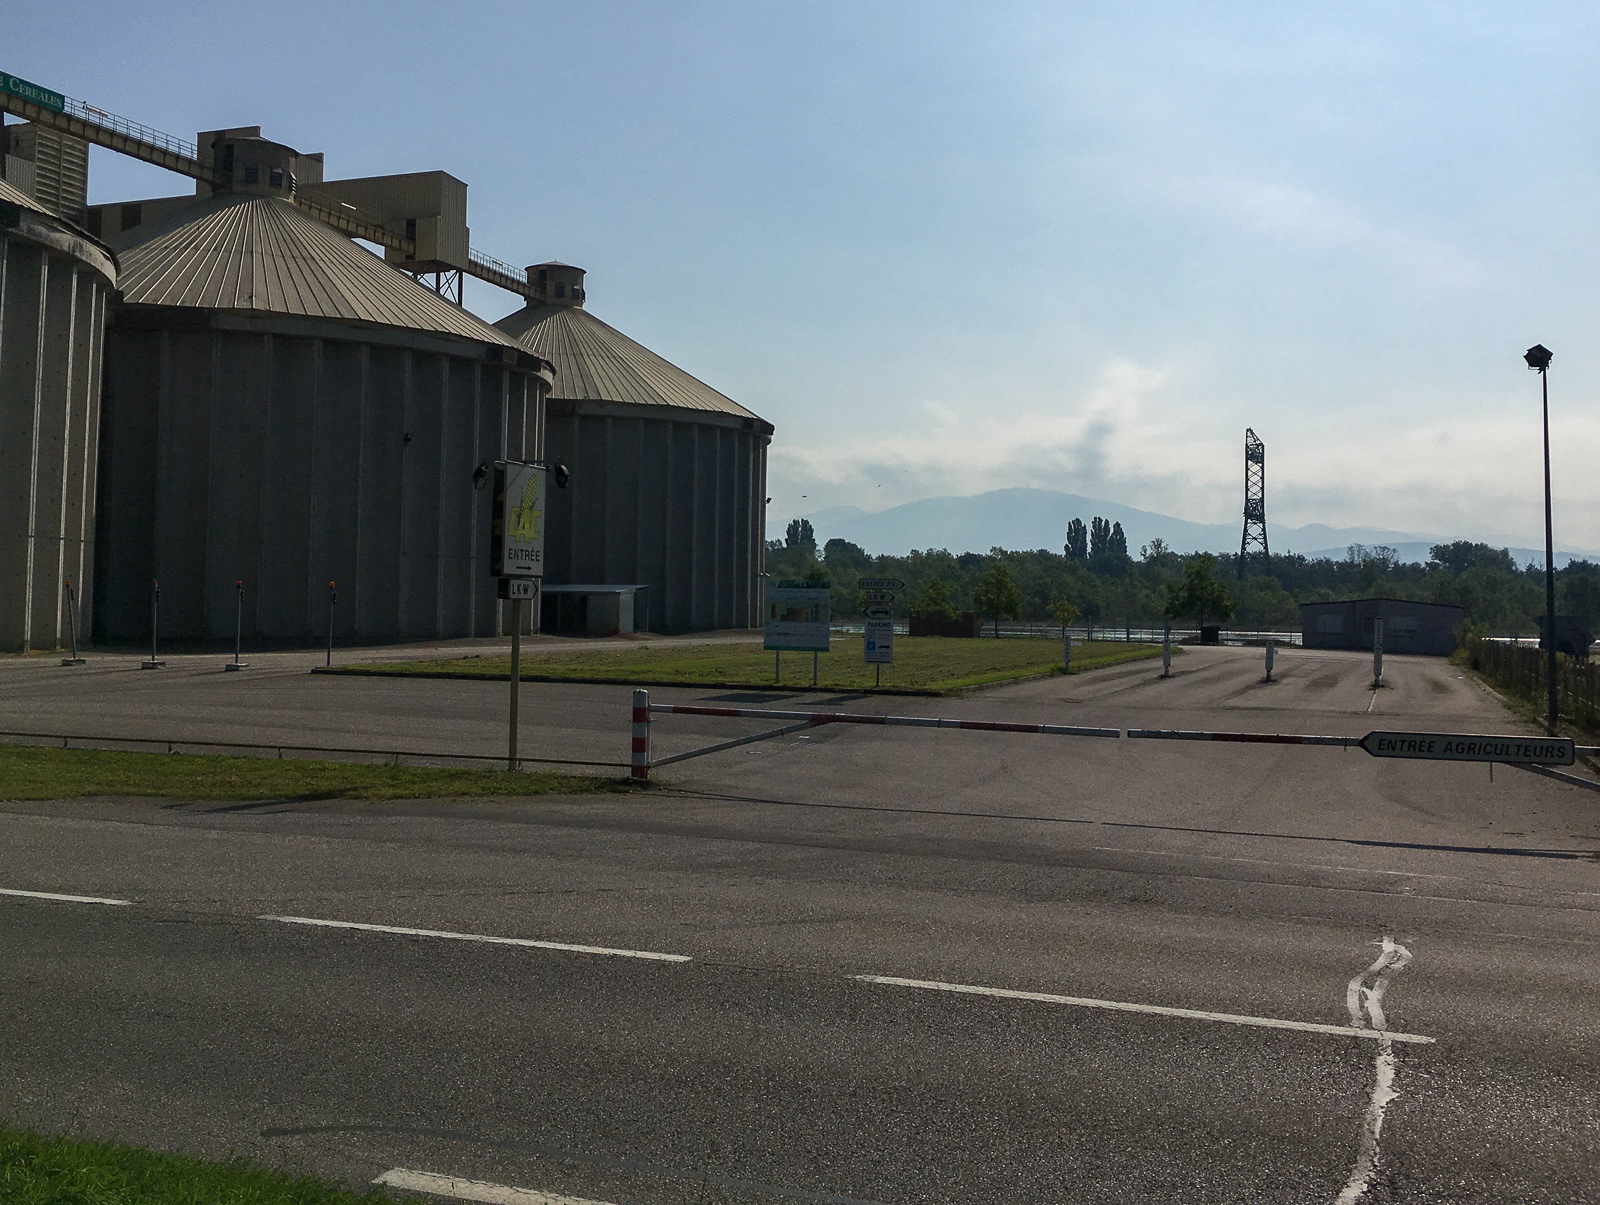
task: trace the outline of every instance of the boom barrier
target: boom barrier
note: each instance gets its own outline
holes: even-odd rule
[[[646,781],[652,769],[829,724],[921,728],[1110,739],[1361,748],[1373,756],[1439,761],[1499,762],[1590,790],[1600,791],[1600,782],[1550,769],[1554,765],[1573,765],[1577,754],[1600,754],[1600,746],[1578,746],[1567,738],[1373,732],[1360,737],[1346,736],[1120,728],[839,712],[718,707],[690,704],[650,704],[647,690],[633,691],[631,776]],[[652,716],[670,714],[789,722],[782,726],[660,758],[652,757],[651,736]]]

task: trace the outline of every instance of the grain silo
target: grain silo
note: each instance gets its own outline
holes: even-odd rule
[[[22,191],[0,180],[0,650],[54,649],[71,643],[64,585],[69,578],[81,598],[92,597],[96,449],[100,431],[101,354],[108,297],[117,277],[116,259],[104,245],[58,217]]]
[[[583,270],[556,262],[527,269],[536,294],[530,305],[498,322],[500,329],[556,368],[556,384],[547,405],[546,455],[571,469],[570,489],[552,493],[546,557],[546,583],[648,586],[637,602],[636,625],[666,631],[751,627],[759,622],[765,522],[766,454],[773,426],[587,312]]]
[[[334,629],[338,638],[380,641],[499,634],[503,615],[487,565],[491,491],[474,488],[474,469],[497,458],[538,458],[549,366],[494,329],[323,224],[292,203],[294,151],[259,138],[230,139],[244,183],[117,234],[123,294],[108,327],[97,631],[111,640],[148,639],[152,580],[160,583],[160,630],[164,639],[209,640],[232,638],[237,581],[244,581],[246,639],[297,641],[327,633],[329,581],[338,582]]]

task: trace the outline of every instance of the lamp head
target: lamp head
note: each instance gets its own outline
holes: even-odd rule
[[[552,467],[553,472],[558,488],[565,489],[568,487],[570,480],[570,472],[566,465],[559,463],[555,463]]]
[[[489,467],[487,462],[481,462],[474,470],[472,475],[473,485],[475,490],[480,490],[484,488],[489,476]]]
[[[1524,358],[1531,370],[1542,373],[1546,371],[1552,359],[1552,352],[1540,344],[1536,344],[1525,352]]]

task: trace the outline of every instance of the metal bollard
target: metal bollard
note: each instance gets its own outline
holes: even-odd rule
[[[331,668],[334,638],[334,627],[335,609],[337,597],[335,582],[330,580],[328,584],[329,598],[328,638],[325,668]]]
[[[1379,689],[1382,685],[1383,653],[1384,621],[1381,617],[1374,620],[1373,667],[1373,678],[1372,689]]]
[[[241,659],[242,637],[242,612],[244,596],[242,579],[236,581],[236,630],[235,649],[233,661],[224,665],[225,671],[239,671],[248,667],[248,663],[243,663]]]
[[[67,616],[69,632],[71,640],[71,656],[61,660],[62,666],[79,666],[87,664],[85,659],[79,655],[76,634],[78,622],[77,617],[76,596],[70,579],[65,579],[65,589],[67,597]]]
[[[636,689],[633,695],[631,769],[631,777],[636,780],[647,781],[649,777],[650,761],[650,718],[648,690]]]
[[[1265,681],[1270,683],[1272,680],[1272,676],[1275,654],[1274,641],[1269,638],[1266,643],[1265,652]]]
[[[158,659],[157,650],[158,615],[160,590],[158,581],[152,578],[151,605],[151,654],[150,659],[141,663],[140,669],[160,669],[165,667],[165,662]]]
[[[1166,622],[1164,630],[1162,649],[1162,661],[1163,667],[1162,678],[1170,677],[1172,654],[1171,639],[1172,633],[1171,622]]]

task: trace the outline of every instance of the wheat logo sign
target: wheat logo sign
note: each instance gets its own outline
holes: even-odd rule
[[[518,543],[535,541],[541,538],[542,510],[538,509],[538,476],[530,476],[522,492],[521,501],[510,511],[510,538]]]
[[[545,470],[536,465],[516,462],[502,462],[496,465],[496,489],[491,572],[496,577],[538,578],[543,572]]]

